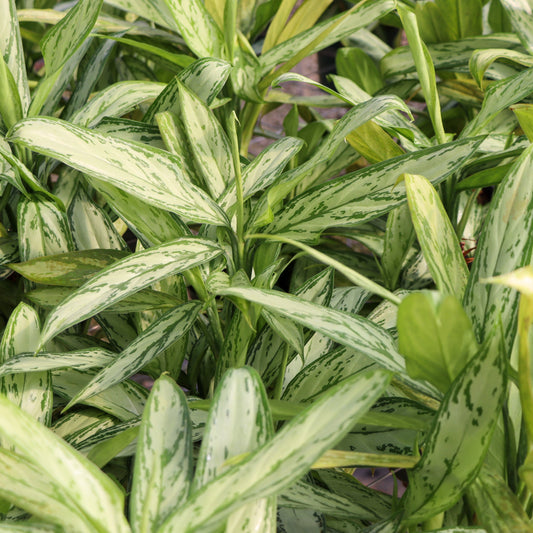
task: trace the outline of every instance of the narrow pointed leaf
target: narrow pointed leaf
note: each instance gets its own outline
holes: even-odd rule
[[[11,131],[9,140],[27,147],[34,151],[57,159],[90,176],[108,183],[142,199],[146,202],[169,211],[174,211],[188,220],[216,224],[226,224],[225,218],[216,205],[199,189],[192,185],[183,172],[183,165],[178,157],[146,145],[136,144],[99,134],[87,129],[72,125],[58,119],[46,118],[21,120]]]
[[[220,30],[205,7],[204,3],[199,0],[165,0],[165,3],[181,34],[189,47],[199,58],[208,57],[223,58],[222,53],[224,46],[224,41],[222,36]]]
[[[44,425],[50,425],[53,406],[53,393],[50,373],[44,370],[39,372],[6,375],[0,379],[0,391],[11,401]],[[23,352],[35,352],[40,334],[40,321],[37,312],[27,304],[21,302],[12,313],[5,328],[0,345],[0,361],[4,363],[8,362],[15,356]]]
[[[8,0],[0,3],[0,55],[2,55],[9,70],[16,84],[23,114],[25,116],[29,106],[30,99],[30,95],[25,64],[25,55],[23,49],[15,0]]]
[[[72,294],[58,307],[50,314],[43,328],[41,340],[41,346],[58,333],[82,320],[100,312],[113,303],[165,277],[190,269],[214,258],[221,253],[221,249],[210,242],[192,238],[183,238],[139,253],[115,263],[98,274]]]
[[[500,0],[501,3],[510,19],[512,25],[519,37],[523,45],[530,54],[533,53],[533,26],[532,7],[528,0]]]
[[[21,263],[11,264],[11,268],[29,280],[41,284],[68,287],[77,287],[92,277],[101,270],[119,260],[130,256],[129,252],[118,250],[93,249],[81,251],[69,252],[35,258]]]
[[[65,213],[59,210],[54,203],[47,200],[24,199],[19,203],[17,216],[18,220],[20,258],[24,261],[43,256],[73,251],[74,247],[71,233]]]
[[[141,423],[137,444],[130,505],[130,517],[133,533],[145,533],[156,531],[161,524],[174,509],[184,504],[188,494],[193,471],[191,424],[187,402],[184,394],[170,378],[163,376],[155,382],[147,402]]]
[[[68,404],[67,408],[105,390],[114,385],[124,380],[141,369],[153,359],[173,344],[188,331],[193,324],[200,310],[199,302],[189,302],[170,311],[154,322],[137,337],[125,350],[115,357],[113,361],[96,375]]]
[[[145,114],[143,121],[149,123],[153,123],[156,114],[167,111],[171,111],[177,114],[179,113],[178,99],[179,87],[180,83],[186,86],[208,105],[211,105],[225,84],[230,73],[231,65],[226,61],[220,59],[209,57],[199,59],[180,72],[164,89]]]
[[[403,359],[396,351],[392,339],[387,332],[364,318],[321,306],[278,291],[233,287],[220,290],[220,294],[242,298],[254,302],[280,315],[284,316],[325,335],[344,345],[353,347],[365,354],[387,368],[395,371],[404,372]]]
[[[47,71],[47,77],[58,71],[77,50],[88,36],[97,20],[102,4],[102,0],[80,0],[66,15],[60,22],[51,28],[45,36],[41,43],[41,47],[43,54]]]
[[[13,452],[0,447],[0,496],[42,520],[63,527],[62,531],[68,530],[83,533],[91,533],[94,529],[90,520],[72,499],[68,491],[54,480],[42,467]],[[20,530],[12,526],[7,530],[11,533],[15,533]],[[32,528],[21,531],[28,531],[32,533],[36,530]],[[0,532],[2,528],[0,521]]]
[[[528,147],[513,165],[498,187],[490,205],[485,224],[478,241],[474,260],[464,298],[465,308],[472,321],[478,340],[482,341],[498,321],[502,322],[506,343],[510,346],[515,333],[518,304],[518,294],[503,285],[483,284],[480,280],[510,272],[530,263],[533,246],[533,189],[530,177],[533,167],[533,147]]]
[[[46,464],[48,472],[53,472],[54,481],[81,506],[83,514],[92,522],[95,531],[125,533],[129,530],[123,515],[123,495],[113,481],[51,431],[40,424],[27,414],[13,405],[5,398],[0,396],[0,435],[11,443],[16,445],[17,453],[32,465],[40,469],[42,464]],[[35,441],[39,441],[39,447],[35,446]]]
[[[90,349],[56,353],[50,352],[42,352],[37,355],[33,355],[33,348],[31,352],[23,352],[4,361],[0,367],[0,375],[31,372],[40,372],[46,370],[53,370],[63,368],[74,367],[78,369],[84,369],[104,367],[112,361],[116,354],[102,348],[92,348]]]
[[[456,295],[458,298],[462,298],[467,282],[469,271],[461,250],[457,236],[443,206],[438,194],[432,185],[422,176],[411,174],[404,174],[404,178],[408,202],[414,227],[425,258],[437,287],[443,293]]]
[[[478,137],[425,149],[359,170],[318,186],[295,198],[278,214],[269,228],[269,233],[279,233],[296,240],[315,240],[320,233],[330,226],[355,225],[371,219],[389,211],[405,201],[405,186],[400,184],[393,188],[399,176],[405,172],[421,174],[427,177],[433,184],[437,184],[459,168],[475,151],[481,142]]]
[[[213,198],[218,198],[224,191],[227,185],[233,177],[233,163],[231,149],[228,138],[222,127],[210,109],[191,91],[185,85],[180,85],[179,98],[182,123],[187,135],[197,167],[200,171],[204,181]]]
[[[120,117],[132,110],[141,103],[147,100],[152,100],[158,97],[164,87],[165,84],[147,81],[122,81],[109,86],[99,92],[86,104],[77,111],[70,119],[74,124],[88,128],[92,128],[96,125],[105,117]]]

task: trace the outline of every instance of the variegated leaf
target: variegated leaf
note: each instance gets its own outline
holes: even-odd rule
[[[438,183],[455,171],[473,154],[481,142],[481,138],[474,138],[425,149],[364,168],[318,186],[292,200],[277,216],[269,228],[269,233],[278,233],[299,241],[316,239],[319,234],[331,226],[355,225],[374,218],[401,204],[405,199],[405,186],[400,184],[392,189],[398,178],[403,172],[418,173],[424,175],[434,184]]]
[[[25,116],[29,106],[30,96],[23,50],[18,18],[16,11],[16,5],[15,0],[6,0],[0,4],[0,53],[3,57],[6,65],[17,87],[19,99],[23,116]]]
[[[180,84],[178,93],[182,123],[192,149],[191,151],[204,182],[212,197],[216,199],[223,193],[228,183],[233,180],[233,163],[231,149],[228,138],[222,127],[210,109],[203,103],[201,99],[184,85]]]
[[[516,31],[523,45],[531,55],[533,52],[533,25],[532,8],[531,3],[526,0],[500,0],[500,1],[509,17],[514,30]]]
[[[96,203],[92,201],[82,187],[78,186],[77,190],[72,199],[67,212],[74,240],[78,250],[88,250],[103,249],[124,250],[128,248],[126,244],[105,212]]]
[[[406,522],[419,522],[449,508],[458,500],[465,489],[475,478],[481,467],[500,413],[506,386],[506,358],[500,330],[496,329],[478,353],[468,364],[451,386],[442,403],[436,416],[421,459],[415,468],[409,472],[409,485],[405,498]]]
[[[393,0],[377,0],[360,4],[350,10],[349,15],[341,14],[314,25],[313,27],[279,44],[266,52],[260,57],[261,70],[264,75],[271,71],[275,66],[290,59],[299,51],[311,45],[330,28],[330,33],[310,50],[309,54],[316,52],[352,34],[393,10],[395,6]],[[344,17],[339,25],[338,21],[339,17]]]
[[[179,73],[165,88],[151,106],[146,113],[143,120],[149,123],[153,123],[156,114],[161,112],[170,111],[179,114],[178,100],[177,96],[179,92],[179,82],[186,86],[204,102],[209,106],[212,104],[216,97],[222,89],[228,78],[231,69],[231,65],[226,61],[211,57],[205,57],[197,60]]]
[[[384,391],[390,378],[386,372],[376,371],[348,379],[331,389],[310,407],[288,422],[276,436],[244,459],[193,494],[185,505],[173,512],[160,529],[160,533],[178,532],[183,533],[198,531],[200,527],[218,525],[238,507],[260,497],[268,497],[291,485],[307,471],[314,461],[343,436],[356,421]]]
[[[130,380],[126,380],[102,392],[87,399],[82,403],[96,408],[115,417],[120,420],[126,421],[141,415],[148,395],[147,389]],[[72,398],[96,376],[99,370],[89,369],[66,368],[52,371],[52,376],[54,388],[54,393],[68,401]]]
[[[70,119],[74,124],[88,128],[92,128],[98,124],[104,117],[120,117],[133,109],[142,102],[157,98],[165,86],[161,83],[146,81],[124,81],[110,85],[98,93],[86,104],[77,111]]]
[[[133,294],[106,308],[106,314],[110,315],[114,314],[116,320],[117,314],[123,314],[155,310],[171,309],[182,302],[175,297],[166,293],[149,289],[143,289],[137,293]],[[26,293],[26,298],[31,302],[48,310],[59,305],[74,292],[70,287],[40,287]],[[102,316],[98,316],[98,320],[102,321]]]
[[[191,425],[187,402],[184,393],[168,376],[163,376],[155,382],[145,407],[138,437],[130,503],[130,520],[133,533],[145,533],[156,531],[172,511],[186,502],[193,473]]]
[[[408,203],[414,227],[423,253],[436,285],[441,292],[454,295],[462,299],[468,278],[469,271],[460,246],[459,241],[438,194],[429,181],[422,176],[411,174],[404,174],[403,178],[405,182]]]
[[[125,350],[118,355],[93,378],[69,403],[67,408],[107,389],[137,372],[166,349],[172,345],[190,329],[196,319],[201,307],[199,303],[194,301],[183,304],[168,312],[155,321],[136,338]]]
[[[108,365],[114,358],[116,354],[102,348],[89,348],[89,349],[66,352],[55,353],[51,352],[42,352],[35,356],[32,352],[22,352],[12,356],[3,362],[0,366],[0,375],[25,373],[73,367],[79,369],[99,368]]]
[[[123,514],[123,495],[114,482],[89,461],[79,454],[59,437],[36,421],[32,417],[16,407],[5,398],[0,396],[0,436],[16,446],[17,454],[21,456],[31,468],[41,470],[41,465],[46,464],[46,478],[55,482],[75,503],[78,513],[86,522],[91,524],[92,531],[127,533],[129,529]],[[35,446],[35,441],[39,442],[39,446]]]
[[[60,526],[62,531],[76,531],[82,533],[90,533],[95,531],[92,521],[86,516],[73,499],[67,488],[58,483],[54,479],[43,466],[31,462],[26,458],[4,448],[0,448],[0,496],[10,502],[40,519]],[[16,527],[7,529],[11,533],[19,531]],[[34,533],[35,529],[31,528],[22,530]],[[0,532],[4,529],[0,521]]]
[[[405,372],[403,359],[397,352],[392,339],[387,332],[362,317],[355,316],[318,305],[278,291],[239,287],[229,287],[219,291],[221,295],[243,298],[258,304],[280,315],[284,316],[325,335],[344,345],[353,347],[390,370],[402,373]]]
[[[217,389],[206,426],[197,462],[197,466],[191,491],[195,492],[229,468],[225,463],[235,457],[253,451],[268,441],[273,436],[273,425],[264,387],[257,373],[251,369],[246,367],[239,369],[230,369],[223,377]],[[270,497],[246,504],[229,516],[226,530],[247,532],[260,531],[267,533],[273,533],[272,527],[275,522],[275,497]]]
[[[44,425],[50,425],[53,405],[53,393],[50,373],[45,370],[41,372],[4,375],[0,380],[0,390],[8,399]],[[7,364],[15,356],[23,352],[34,352],[38,344],[40,333],[40,321],[37,312],[27,304],[21,302],[12,313],[8,321],[0,345],[0,361]]]
[[[19,252],[22,260],[26,261],[43,256],[51,255],[74,250],[74,245],[71,233],[65,213],[61,211],[51,201],[38,199],[24,199],[19,202],[17,215],[18,221]]]
[[[478,340],[482,341],[495,324],[502,320],[506,342],[510,349],[515,330],[518,301],[517,293],[501,285],[483,284],[479,280],[509,272],[530,263],[532,248],[533,216],[533,187],[529,177],[533,167],[533,147],[529,146],[513,165],[497,189],[491,201],[486,221],[477,244],[476,252],[464,298],[464,306],[472,321]]]
[[[194,238],[184,238],[140,252],[117,262],[102,271],[72,294],[50,314],[43,328],[41,340],[41,347],[50,339],[68,327],[100,312],[113,303],[165,277],[193,268],[218,256],[222,251],[219,247],[208,241]]]
[[[41,43],[41,47],[44,58],[48,76],[52,75],[60,69],[82,44],[89,34],[97,20],[102,4],[102,0],[80,0],[67,14],[60,22],[51,28],[45,36]]]
[[[183,165],[179,158],[168,153],[146,145],[136,144],[99,134],[87,129],[72,125],[58,119],[47,118],[21,120],[11,131],[10,140],[32,150],[57,159],[96,179],[104,181],[140,198],[146,202],[169,211],[174,211],[187,220],[212,224],[223,225],[227,223],[225,216],[203,191],[191,184],[188,178],[183,172]]]
[[[182,36],[189,47],[199,58],[208,57],[223,58],[224,40],[218,27],[205,7],[204,3],[199,0],[164,0],[164,1]]]

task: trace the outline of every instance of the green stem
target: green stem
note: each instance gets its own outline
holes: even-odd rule
[[[283,353],[283,358],[279,370],[278,378],[273,394],[273,400],[280,400],[283,388],[283,383],[286,369],[288,361],[289,350],[289,346],[286,342]]]
[[[244,107],[241,116],[242,131],[241,136],[241,141],[240,154],[244,157],[248,157],[248,153],[249,145],[253,136],[254,129],[261,112],[263,104],[247,102]]]
[[[237,118],[235,112],[232,112],[228,126],[231,143],[235,178],[235,183],[237,199],[236,209],[238,261],[240,267],[244,268],[244,206],[243,185],[240,160],[239,151],[239,143],[236,128],[236,124]]]
[[[518,377],[520,398],[522,409],[522,414],[528,442],[528,455],[533,457],[533,392],[531,378],[531,372],[529,338],[528,332],[533,321],[533,299],[523,294],[520,299],[519,312],[519,348],[518,371]]]
[[[456,233],[459,239],[461,239],[465,228],[470,216],[471,211],[473,207],[475,201],[479,193],[479,189],[475,189],[471,194],[464,209],[463,213],[459,222],[456,229]]]

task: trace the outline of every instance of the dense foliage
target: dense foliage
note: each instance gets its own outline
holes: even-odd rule
[[[530,327],[533,320],[533,147],[533,2],[529,0],[366,0],[355,5],[331,0],[165,0],[0,0],[0,503],[0,532],[213,532],[400,533],[430,531],[533,532],[533,391],[530,366]],[[336,72],[321,84],[292,71],[302,59],[336,44]],[[360,483],[351,473],[358,467],[389,467],[395,483],[392,496]],[[283,131],[267,131],[261,119],[274,111],[283,116]],[[315,86],[310,97],[292,93],[295,83]],[[250,142],[265,137],[260,154],[250,154]],[[137,383],[142,376],[154,380],[151,390]],[[325,118],[332,107],[341,119]]]

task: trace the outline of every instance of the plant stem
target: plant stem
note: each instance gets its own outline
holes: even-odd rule
[[[235,183],[237,199],[236,209],[237,229],[238,264],[240,268],[244,268],[244,208],[243,185],[240,160],[239,151],[239,144],[236,127],[237,118],[235,112],[232,112],[228,124],[233,160],[235,179]]]
[[[273,394],[273,399],[280,400],[283,388],[283,383],[286,369],[288,360],[289,350],[289,345],[286,343],[284,347],[283,358],[279,370],[278,378]]]
[[[262,110],[263,104],[248,102],[245,105],[241,114],[242,119],[241,122],[243,124],[241,132],[241,142],[240,153],[243,157],[247,157],[249,145],[253,136],[253,131]]]

